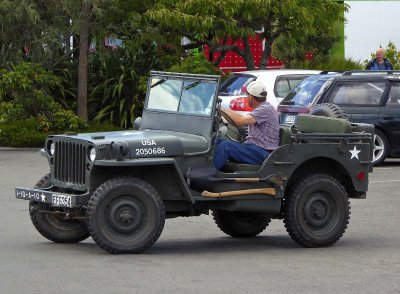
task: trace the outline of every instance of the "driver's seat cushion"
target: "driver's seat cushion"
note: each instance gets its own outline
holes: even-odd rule
[[[224,172],[232,173],[233,172],[243,171],[254,172],[259,170],[261,166],[262,165],[256,165],[250,164],[238,163],[229,161],[222,167],[221,171]]]

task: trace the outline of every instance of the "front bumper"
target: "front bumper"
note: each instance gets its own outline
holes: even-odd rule
[[[76,195],[50,191],[46,190],[38,189],[30,189],[17,187],[15,190],[15,197],[18,199],[28,200],[40,203],[45,203],[55,207],[63,207],[68,208],[81,207],[82,205],[86,205],[91,195],[88,193]]]

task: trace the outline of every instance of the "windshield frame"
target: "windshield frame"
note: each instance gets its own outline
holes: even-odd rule
[[[180,76],[170,76],[166,77],[154,75],[149,78],[148,87],[144,109],[148,111],[165,112],[172,113],[178,115],[190,115],[211,117],[213,115],[216,104],[216,99],[218,92],[218,80],[198,77],[187,77],[184,79]]]

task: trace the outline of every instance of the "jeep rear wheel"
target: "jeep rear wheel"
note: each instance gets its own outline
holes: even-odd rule
[[[298,182],[289,192],[285,199],[284,214],[284,223],[287,231],[294,241],[306,247],[319,247],[330,246],[339,240],[346,230],[350,216],[350,204],[344,187],[333,177],[325,174],[315,174],[304,178]]]
[[[270,218],[261,217],[250,213],[240,212],[234,212],[222,210],[213,210],[212,212],[214,220],[217,225],[220,229],[222,231],[228,235],[239,238],[254,237],[261,233],[269,224],[271,220]]]
[[[108,252],[116,254],[129,253],[141,253],[153,245],[159,237],[164,227],[165,219],[165,213],[163,201],[155,189],[149,183],[137,178],[117,178],[109,180],[98,187],[90,198],[87,211],[88,215],[88,228],[90,233],[96,244]]]
[[[62,208],[54,208],[47,204],[30,201],[29,204],[29,210],[31,221],[39,233],[47,239],[57,243],[76,243],[86,239],[89,235],[87,228],[86,223],[81,221],[65,219],[66,214],[59,210]],[[50,186],[51,184],[49,175],[46,175],[35,185],[35,189],[46,188]]]

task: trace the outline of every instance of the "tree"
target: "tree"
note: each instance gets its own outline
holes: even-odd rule
[[[141,114],[142,107],[146,90],[146,82],[150,70],[165,70],[180,61],[180,53],[176,50],[174,45],[179,43],[179,39],[172,35],[163,34],[142,15],[156,1],[148,0],[143,2],[131,1],[121,1],[117,3],[119,14],[111,15],[110,23],[114,24],[111,32],[113,36],[117,36],[123,41],[122,46],[111,48],[99,47],[100,37],[96,38],[96,50],[90,55],[89,62],[89,118],[95,122],[109,122],[124,128],[131,128],[134,118]]]
[[[0,43],[0,68],[9,68],[11,64],[27,59],[32,55],[36,47],[36,41],[40,35],[40,30],[38,28],[43,25],[38,9],[37,5],[31,1],[27,0],[16,1],[0,0],[0,18],[1,22]]]
[[[209,45],[211,52],[221,52],[220,62],[226,52],[231,50],[244,58],[248,69],[254,69],[254,61],[249,47],[248,37],[257,33],[266,40],[260,63],[260,68],[266,67],[272,46],[278,38],[293,38],[299,42],[307,42],[307,38],[299,38],[297,36],[316,35],[317,27],[334,27],[335,22],[343,18],[344,5],[336,2],[325,0],[222,0],[218,1],[206,0],[190,0],[182,2],[178,0],[161,0],[154,8],[148,11],[147,15],[161,27],[169,32],[188,37],[194,42],[185,48],[200,46],[205,44]],[[243,49],[227,42],[229,36],[243,41],[244,45]]]
[[[112,20],[115,19],[111,16],[115,13],[118,15],[118,8],[116,0],[76,0],[72,1],[67,1],[63,3],[63,7],[70,18],[70,28],[71,32],[78,40],[79,55],[78,76],[77,105],[77,113],[79,117],[86,119],[88,118],[88,111],[87,107],[88,95],[88,65],[89,61],[88,57],[89,51],[89,44],[92,37],[97,37],[101,39],[111,34]]]
[[[60,66],[65,61],[71,63],[78,59],[77,98],[77,112],[80,117],[87,119],[87,87],[88,65],[88,51],[90,39],[95,36],[105,37],[110,33],[114,15],[119,15],[114,8],[117,0],[75,0],[71,1],[43,0],[26,0],[18,1],[0,0],[0,8],[3,30],[0,35],[1,63],[3,68],[11,63],[17,63],[23,60],[27,60],[42,64],[48,70],[53,70]],[[71,36],[75,41],[70,42]]]

